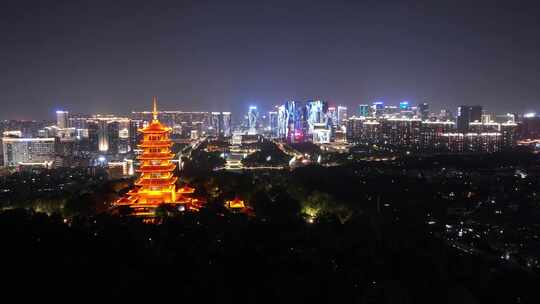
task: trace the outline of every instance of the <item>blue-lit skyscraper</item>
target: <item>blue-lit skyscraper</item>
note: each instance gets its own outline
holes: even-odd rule
[[[372,103],[372,108],[374,115],[375,116],[377,117],[382,115],[384,111],[384,102],[380,101],[376,101]]]
[[[333,107],[329,107],[327,112],[327,116],[329,120],[329,124],[334,128],[338,126],[338,120],[336,108],[332,106]]]
[[[223,128],[222,130],[223,136],[228,137],[229,137],[232,135],[231,126],[231,112],[222,112]]]
[[[289,134],[291,129],[294,125],[293,120],[295,105],[294,101],[287,101],[286,103],[278,107],[278,137],[284,139],[289,138]],[[293,113],[289,112],[293,109]]]
[[[365,104],[361,104],[358,109],[359,111],[358,113],[360,117],[369,117],[370,115],[370,109],[369,105]]]
[[[399,106],[400,110],[404,110],[406,111],[410,109],[410,106],[408,101],[401,101],[399,104]]]
[[[259,126],[259,114],[258,110],[256,106],[250,106],[248,112],[247,116],[248,122],[248,133],[253,134],[257,134]]]
[[[327,102],[319,100],[311,101],[306,104],[307,109],[307,120],[310,134],[313,130],[315,124],[323,124],[328,125],[328,115],[327,117],[328,107]]]
[[[308,114],[307,107],[293,100],[289,100],[284,103],[284,105],[280,106],[277,113],[278,124],[278,137],[285,139],[290,142],[298,142],[303,141],[308,133]]]
[[[278,111],[270,111],[268,114],[268,120],[269,132],[271,137],[278,137]]]

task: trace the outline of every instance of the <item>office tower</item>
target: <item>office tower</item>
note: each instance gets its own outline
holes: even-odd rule
[[[101,120],[97,122],[98,126],[98,148],[99,152],[104,152],[104,153],[109,151],[109,144],[108,129],[108,125],[107,121]]]
[[[71,128],[80,129],[86,129],[87,127],[87,121],[91,118],[85,115],[75,114],[70,114],[69,117],[69,125]]]
[[[278,138],[286,138],[288,133],[288,120],[289,122],[288,114],[288,110],[286,105],[282,105],[278,107],[278,128],[277,132],[278,134]]]
[[[365,117],[357,117],[353,116],[348,119],[347,124],[346,133],[347,141],[351,143],[358,142],[360,141],[362,133],[363,122],[365,121]]]
[[[446,121],[450,120],[454,122],[455,118],[450,110],[446,109],[441,109],[437,115],[436,116],[436,120],[442,121]]]
[[[98,121],[92,120],[93,121],[88,121],[87,125],[88,129],[88,146],[89,152],[98,152],[99,150],[99,129],[100,127]]]
[[[222,112],[222,122],[223,120],[222,135],[225,137],[230,137],[232,133],[231,120],[232,122],[232,116],[231,112]]]
[[[306,103],[307,120],[308,126],[308,131],[311,135],[314,129],[316,124],[318,128],[321,128],[321,124],[328,126],[328,115],[327,117],[328,107],[327,102],[319,100],[314,101],[310,101]]]
[[[382,111],[381,110],[382,117],[389,118],[394,117],[398,117],[401,112],[400,108],[397,106],[390,105],[386,105]]]
[[[248,110],[247,119],[247,123],[248,133],[251,134],[257,134],[259,126],[259,114],[258,110],[256,106],[250,106]]]
[[[278,112],[276,111],[271,111],[268,113],[269,125],[269,132],[271,137],[278,137]]]
[[[296,106],[296,110],[294,118],[294,137],[292,138],[293,142],[302,142],[310,138],[309,133],[308,112],[308,108],[305,104],[297,103]]]
[[[312,127],[314,128],[311,131],[312,140],[314,143],[318,143],[320,144],[325,143],[329,143],[330,142],[330,138],[331,132],[326,123],[314,123]]]
[[[280,138],[283,138],[290,142],[298,142],[304,140],[304,136],[307,132],[307,114],[306,107],[301,106],[301,103],[291,100],[289,100],[283,105],[278,108],[278,134]]]
[[[540,116],[536,115],[536,113],[526,113],[523,117],[520,128],[519,137],[522,139],[528,139],[535,140],[540,139]]]
[[[10,138],[4,137],[2,141],[3,156],[4,166],[16,166],[20,164],[53,162],[55,158],[55,138]]]
[[[211,112],[211,122],[209,130],[211,135],[221,137],[229,137],[231,133],[231,112]],[[194,131],[198,132],[197,127]],[[203,128],[205,127],[201,125]]]
[[[108,154],[115,154],[119,152],[120,140],[120,123],[117,121],[109,121],[107,124],[108,149]]]
[[[138,148],[137,146],[141,139],[141,134],[138,130],[143,128],[144,124],[145,123],[141,120],[130,120],[129,127],[129,141],[130,151],[134,151]]]
[[[119,128],[121,128],[118,133],[118,153],[123,154],[130,152],[129,135],[129,128],[127,127],[122,126]]]
[[[473,106],[463,105],[458,107],[456,122],[456,126],[459,132],[468,132],[470,122],[480,122],[482,114],[482,106]]]
[[[482,106],[476,105],[470,107],[470,122],[481,121],[482,113],[483,115],[483,110]]]
[[[69,112],[67,111],[63,111],[59,110],[57,111],[56,112],[56,116],[57,122],[56,124],[58,128],[68,128],[69,126]]]
[[[338,117],[337,113],[336,108],[332,106],[333,107],[328,107],[327,115],[329,120],[329,124],[334,128],[337,128],[338,126]]]
[[[380,101],[377,101],[373,102],[372,106],[371,106],[373,114],[376,117],[382,116],[384,111],[384,102]]]
[[[223,117],[221,113],[222,112],[212,112],[211,115],[211,128],[209,128],[209,135],[216,136],[222,136],[223,124]]]
[[[491,114],[487,113],[483,113],[481,116],[481,122],[484,123],[488,123],[493,122],[493,116]]]
[[[99,152],[114,154],[118,153],[119,141],[119,124],[117,121],[113,121],[99,120],[98,123],[98,148]]]
[[[324,115],[325,103],[320,101],[316,101],[312,104],[308,103],[304,104],[290,100],[278,107],[277,114],[277,137],[280,138],[285,139],[290,142],[303,142],[301,141],[312,139],[310,128],[310,119],[313,127],[320,121],[328,126],[328,115]]]
[[[406,111],[410,110],[410,106],[408,101],[401,101],[399,104],[399,109],[403,111],[403,110]]]
[[[418,106],[419,117],[424,121],[428,120],[429,118],[430,111],[429,110],[429,104],[424,102],[425,103],[420,103]]]
[[[120,147],[120,123],[117,121],[108,121],[107,124],[107,132],[108,148],[107,152],[110,154],[115,154],[119,152],[118,148]]]
[[[510,121],[500,124],[500,131],[502,138],[502,147],[506,149],[506,148],[513,147],[516,145],[518,132],[518,125],[513,122]]]
[[[348,117],[347,111],[347,107],[343,106],[338,106],[337,109],[337,115],[338,125],[341,126],[345,125],[345,123]]]
[[[359,105],[359,116],[362,117],[369,117],[370,115],[370,106],[366,104],[363,104]]]

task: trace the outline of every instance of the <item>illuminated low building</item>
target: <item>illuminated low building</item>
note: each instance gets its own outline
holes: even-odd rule
[[[55,158],[55,145],[56,141],[55,138],[10,138],[6,137],[2,139],[4,166],[14,167],[22,163],[46,163],[53,162]]]
[[[358,117],[352,116],[347,121],[347,126],[346,131],[347,141],[351,143],[361,143],[359,142],[367,143],[378,142],[381,137],[380,123],[373,118],[365,117]]]
[[[421,138],[420,134],[421,126],[421,119],[400,117],[400,118],[395,117],[382,120],[382,126],[381,128],[383,137],[386,142],[393,145],[411,147],[418,147],[420,143]]]
[[[452,152],[493,152],[500,151],[502,147],[502,134],[498,132],[494,132],[474,133],[470,132],[468,133],[446,133],[442,134],[443,140],[443,144]]]
[[[437,149],[443,146],[444,141],[443,134],[447,134],[453,132],[455,129],[455,123],[451,121],[422,121],[421,128],[421,146],[423,150],[428,151],[438,150]]]
[[[230,210],[234,212],[240,213],[253,214],[253,209],[246,205],[244,201],[238,198],[234,198],[236,199],[225,201],[225,207]]]
[[[139,130],[142,134],[142,140],[138,147],[143,151],[138,157],[140,162],[139,177],[135,183],[136,187],[129,192],[115,203],[116,207],[127,206],[131,209],[131,213],[137,216],[152,217],[155,215],[155,209],[159,206],[163,204],[169,205],[175,207],[180,211],[189,210],[198,210],[200,206],[200,201],[191,197],[196,189],[185,187],[178,189],[176,187],[177,178],[173,173],[177,166],[172,161],[174,156],[170,150],[172,143],[169,137],[172,129],[162,125],[157,117],[158,113],[157,110],[156,99],[154,96],[154,101],[153,120],[147,126]]]

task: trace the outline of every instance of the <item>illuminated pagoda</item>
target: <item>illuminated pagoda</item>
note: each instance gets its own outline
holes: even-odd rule
[[[143,217],[151,217],[155,216],[155,210],[158,206],[163,205],[174,207],[179,211],[190,210],[198,210],[200,206],[200,201],[189,196],[194,193],[195,189],[185,186],[177,190],[176,183],[178,178],[173,173],[177,166],[172,161],[174,155],[171,151],[172,142],[169,137],[171,129],[162,125],[158,119],[157,102],[157,98],[153,96],[153,118],[150,124],[138,131],[142,133],[142,139],[138,147],[143,151],[138,157],[140,165],[137,171],[140,174],[135,183],[135,188],[131,190],[123,197],[115,202],[115,207],[128,206],[130,209],[130,214]]]

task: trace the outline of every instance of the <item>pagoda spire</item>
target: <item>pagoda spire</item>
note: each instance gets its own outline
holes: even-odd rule
[[[158,119],[157,101],[157,96],[153,96],[153,113],[152,111],[153,117],[153,121],[157,121]]]

